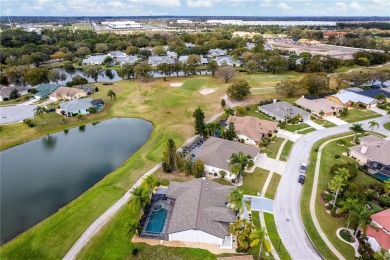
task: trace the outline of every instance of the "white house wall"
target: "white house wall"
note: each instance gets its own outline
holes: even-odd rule
[[[192,229],[190,230],[169,234],[169,241],[178,241],[197,242],[213,244],[220,246],[223,244],[223,239],[207,233],[199,230],[194,230]]]
[[[248,137],[244,135],[240,134],[239,134],[236,136],[240,139],[242,139],[246,142],[245,143],[252,145],[256,145],[256,142]]]
[[[212,173],[212,174],[216,173],[218,177],[221,177],[219,173],[220,171],[224,171],[227,172],[226,176],[224,178],[231,180],[236,178],[236,175],[231,173],[232,172],[223,169],[208,165],[205,164],[205,172],[208,173]]]
[[[356,158],[356,159],[361,165],[365,165],[363,164],[367,163],[368,159],[364,156],[362,154],[355,152],[357,151],[351,150],[350,151],[350,156]]]

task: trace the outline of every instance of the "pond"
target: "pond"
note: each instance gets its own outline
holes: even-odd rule
[[[62,73],[66,74],[66,80],[57,82],[60,84],[66,84],[66,82],[71,81],[73,76],[79,75],[83,77],[87,78],[88,82],[92,83],[96,82],[91,78],[88,78],[83,75],[83,70],[79,69],[76,69],[74,74],[72,75],[71,75],[67,73],[62,69],[58,68],[54,69],[57,70]],[[122,78],[118,76],[117,71],[115,70],[111,70],[112,74],[111,77],[107,76],[104,69],[103,74],[99,76],[97,81],[100,82],[116,82],[122,80]],[[211,74],[211,71],[205,70],[201,69],[203,70],[197,70],[196,74],[201,75]],[[164,75],[156,71],[152,72],[154,78],[159,78],[164,77]],[[180,71],[178,76],[184,76],[184,72]],[[176,73],[172,73],[174,74],[171,74],[171,77],[177,77]]]
[[[152,124],[146,120],[131,118],[115,118],[92,125],[88,125],[83,128],[74,128],[31,141],[0,152],[1,164],[1,214],[1,243],[5,242],[51,215],[87,190],[109,173],[116,169],[142,146],[148,139],[153,129]]]

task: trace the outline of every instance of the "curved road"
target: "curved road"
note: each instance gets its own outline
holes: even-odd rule
[[[301,162],[307,162],[312,147],[317,141],[330,136],[348,132],[348,128],[353,124],[346,124],[310,133],[303,136],[295,142],[291,151],[287,164],[285,172],[282,174],[282,178],[277,191],[274,203],[274,211],[277,228],[281,238],[290,255],[294,260],[298,259],[307,260],[321,259],[321,257],[311,243],[305,232],[300,213],[300,198],[302,190],[302,185],[298,183],[299,167]],[[374,119],[381,125],[374,131],[389,136],[390,132],[383,128],[383,124],[390,121],[389,117],[385,116]],[[368,122],[373,119],[356,123],[363,124],[364,129],[368,130]]]

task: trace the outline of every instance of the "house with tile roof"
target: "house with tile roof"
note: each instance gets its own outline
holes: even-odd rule
[[[346,107],[351,107],[355,104],[362,104],[366,106],[367,108],[374,107],[375,107],[377,103],[376,99],[352,92],[345,91],[341,91],[338,93],[333,95],[327,96],[326,97],[327,100],[337,103]]]
[[[380,163],[386,165],[390,165],[390,141],[374,135],[370,135],[368,136],[362,137],[358,140],[360,140],[360,144],[349,148],[349,155],[357,160],[361,164],[365,164],[368,162],[375,162]]]
[[[334,102],[328,100],[323,98],[317,99],[308,99],[304,97],[301,97],[301,98],[295,101],[295,104],[306,109],[307,110],[311,111],[311,113],[317,116],[321,117],[320,112],[321,114],[321,110],[324,114],[323,117],[333,116],[339,113],[342,108],[343,110],[343,106]]]
[[[382,249],[390,253],[390,208],[385,210],[384,210],[374,214],[370,217],[372,221],[371,225],[367,227],[366,234],[367,238],[367,242],[371,245],[371,249],[376,252]]]
[[[166,196],[169,199],[174,200],[174,205],[167,229],[167,233],[170,241],[182,241],[213,244],[226,248],[232,248],[232,236],[229,231],[230,224],[236,221],[236,216],[233,210],[228,207],[228,196],[234,187],[219,184],[210,180],[200,178],[185,182],[170,182]]]
[[[260,148],[244,144],[237,142],[214,137],[209,137],[200,147],[192,150],[193,156],[193,160],[199,159],[203,161],[205,166],[205,172],[214,176],[220,176],[219,172],[223,170],[227,173],[225,178],[231,180],[235,180],[237,176],[231,172],[231,166],[229,165],[232,154],[241,152],[244,154],[249,154],[252,158],[253,161],[255,161],[260,153]]]
[[[54,101],[65,100],[70,100],[86,97],[87,95],[86,91],[82,90],[82,89],[66,87],[58,87],[54,92],[49,95],[49,99]]]
[[[229,116],[226,122],[227,125],[232,122],[235,126],[235,130],[239,139],[243,139],[245,143],[253,145],[258,145],[260,141],[261,141],[263,137],[271,136],[276,131],[278,124],[277,122],[266,120],[262,120],[258,118],[249,116],[242,117],[234,116]]]

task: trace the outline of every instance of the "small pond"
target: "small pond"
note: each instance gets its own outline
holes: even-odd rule
[[[152,124],[146,120],[131,118],[115,118],[92,125],[88,125],[84,128],[72,128],[68,132],[63,131],[38,139],[34,140],[0,152],[1,166],[1,189],[0,193],[1,197],[1,243],[5,242],[51,215],[87,190],[109,173],[116,169],[142,146],[148,139],[153,129]]]

